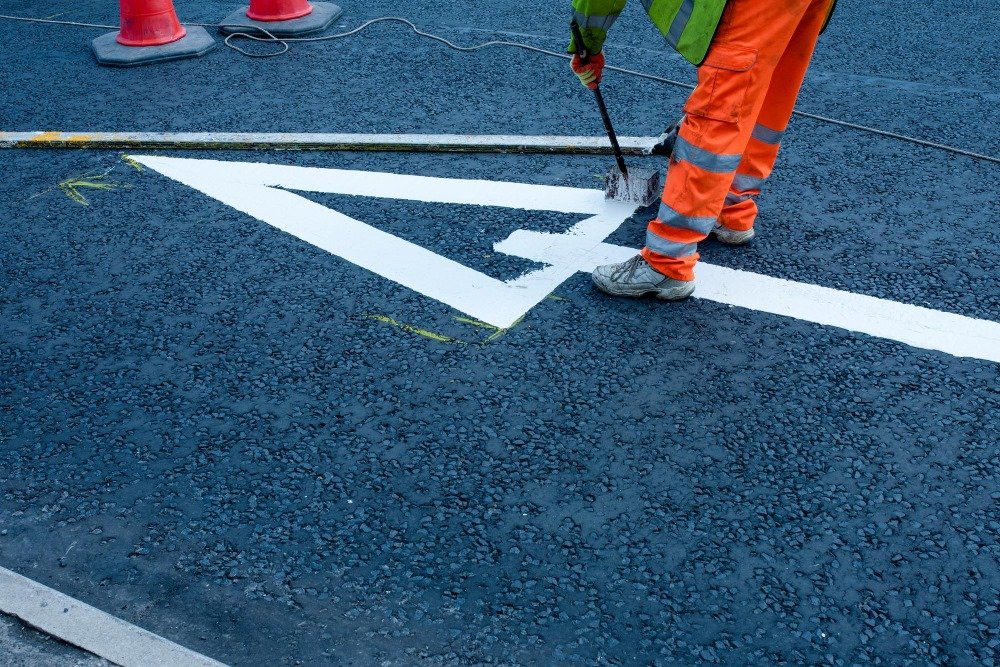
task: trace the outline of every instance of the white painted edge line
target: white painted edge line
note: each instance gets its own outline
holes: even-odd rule
[[[712,265],[702,265],[698,271],[700,298],[826,325],[896,341],[919,348],[939,351],[959,357],[973,358],[1000,363],[1000,323],[850,292]]]
[[[108,614],[0,566],[0,612],[14,616],[50,635],[123,667],[225,667],[221,663]]]
[[[356,146],[412,148],[428,147],[533,149],[548,150],[611,150],[607,136],[491,135],[442,134],[353,134],[317,133],[141,132],[60,132],[56,131],[0,132],[0,147],[9,148],[36,145],[68,145],[84,147],[90,144],[114,143],[129,144],[175,144],[179,146],[228,145],[235,147],[248,144],[255,146]],[[635,152],[644,150],[655,143],[656,137],[619,137],[619,143],[624,150]]]
[[[693,297],[727,305],[778,315],[903,343],[917,348],[942,352],[955,356],[1000,363],[1000,323],[856,293],[700,262],[696,268],[697,287]],[[595,249],[585,270],[591,270],[601,264],[623,261],[637,254],[637,249],[603,243]]]

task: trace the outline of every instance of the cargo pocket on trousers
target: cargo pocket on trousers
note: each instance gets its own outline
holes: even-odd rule
[[[735,122],[739,120],[752,78],[752,69],[757,60],[757,50],[723,44],[717,44],[710,49],[705,60],[699,67],[698,85],[683,108],[686,113],[725,122]]]

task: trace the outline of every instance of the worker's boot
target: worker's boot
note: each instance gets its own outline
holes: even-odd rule
[[[597,288],[610,295],[628,297],[637,297],[652,295],[661,300],[673,301],[685,299],[694,292],[696,282],[675,280],[657,272],[647,263],[640,254],[623,263],[606,265],[597,267],[592,274],[592,280]]]
[[[715,236],[717,240],[725,244],[735,246],[744,245],[750,242],[755,236],[755,232],[753,228],[746,230],[736,230],[728,228],[717,222],[710,233]]]

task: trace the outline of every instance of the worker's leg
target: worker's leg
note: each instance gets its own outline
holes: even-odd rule
[[[752,229],[758,210],[754,199],[760,192],[761,187],[771,173],[777,158],[782,138],[791,118],[799,92],[829,10],[829,0],[819,0],[813,2],[795,31],[771,78],[770,84],[747,146],[719,218],[719,223],[728,229],[742,231]]]
[[[724,202],[752,133],[774,71],[803,18],[817,0],[730,0],[706,60],[699,68],[698,84],[685,106],[685,115],[667,174],[661,207],[656,219],[650,222],[642,255],[655,270],[670,278],[687,281],[694,280],[693,269],[698,259],[697,244],[710,233],[723,208]]]

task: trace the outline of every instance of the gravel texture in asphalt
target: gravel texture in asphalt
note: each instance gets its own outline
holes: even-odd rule
[[[0,564],[193,649],[236,664],[700,663],[889,664],[1000,664],[1000,366],[699,300],[674,305],[604,298],[578,273],[504,336],[457,320],[448,307],[399,287],[110,152],[4,151],[0,222]],[[296,45],[285,57],[257,61],[220,49],[202,59],[128,71],[99,69],[86,51],[93,30],[0,24],[10,56],[0,67],[2,129],[600,133],[600,123],[563,64],[520,52],[453,53],[387,25],[334,45]],[[702,257],[714,263],[999,321],[997,166],[805,121],[795,122],[763,207],[759,238],[742,250],[705,243]],[[861,7],[843,2],[817,56],[801,108],[1000,154],[1000,133],[990,120],[1000,93],[987,66],[996,40],[977,26],[998,11],[991,2],[970,3],[942,23],[932,4],[914,7],[895,0]],[[560,232],[578,220],[570,216],[310,194],[312,199],[506,280],[534,265],[491,252],[515,228]],[[608,158],[288,153],[173,153],[180,156],[594,187]],[[342,25],[393,12],[468,43],[515,31],[539,46],[561,47],[565,11],[523,3],[371,3],[346,9]],[[680,90],[617,77],[607,87],[622,133],[657,134],[683,103]],[[608,56],[622,64],[690,80],[691,74],[655,40],[636,3],[617,26]],[[176,3],[185,20],[218,21],[235,3]],[[59,18],[115,22],[113,7],[87,0]],[[638,246],[649,210],[626,222],[610,241]],[[111,189],[77,188],[87,206],[58,184],[83,175]],[[0,12],[50,16],[53,4],[32,0]],[[373,318],[378,315],[453,339],[443,343]],[[930,15],[947,35],[922,33]]]

